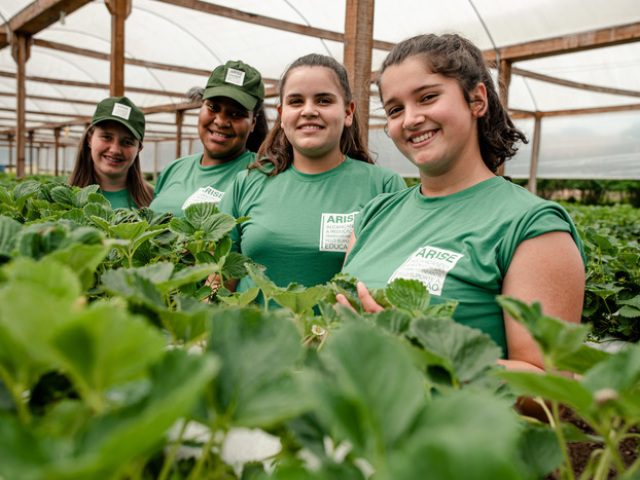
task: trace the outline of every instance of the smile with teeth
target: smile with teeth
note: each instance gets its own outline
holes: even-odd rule
[[[215,137],[218,137],[222,139],[227,139],[232,137],[232,135],[230,135],[215,131],[210,131],[211,135]]]
[[[324,128],[318,125],[304,125],[300,127],[299,128],[299,129],[306,130],[318,130]]]
[[[428,139],[432,137],[435,133],[434,131],[430,131],[420,136],[409,139],[411,143],[419,143]]]

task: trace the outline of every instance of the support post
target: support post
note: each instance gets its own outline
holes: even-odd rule
[[[537,174],[539,159],[540,138],[541,122],[541,115],[536,114],[535,118],[534,131],[531,156],[529,178],[527,188],[531,193],[536,194],[537,192]]]
[[[13,133],[9,133],[7,134],[8,146],[8,162],[7,171],[9,172],[13,171]]]
[[[500,63],[499,88],[499,93],[501,102],[504,108],[508,110],[508,95],[511,77],[511,62],[507,60],[501,60]],[[498,175],[504,175],[504,164],[498,168]]]
[[[29,36],[19,32],[13,32],[11,36],[12,42],[12,55],[17,65],[17,72],[16,76],[17,84],[16,110],[17,116],[16,141],[16,179],[25,179],[25,162],[26,140],[25,129],[26,131],[26,65],[29,55]]]
[[[131,11],[131,0],[107,0],[105,3],[111,15],[111,54],[110,59],[111,63],[110,84],[110,96],[120,97],[124,95],[125,38],[125,21]]]
[[[29,169],[30,175],[34,175],[33,163],[34,165],[34,147],[33,143],[34,135],[34,130],[30,131],[28,135],[29,143],[29,158],[30,160],[29,165]]]
[[[154,148],[153,169],[153,180],[156,181],[158,176],[158,149],[159,151],[158,143],[160,143],[156,141],[155,143],[154,141]]]
[[[184,110],[176,110],[176,159],[181,158],[182,142],[182,127],[184,116]]]
[[[59,176],[59,145],[60,129],[59,127],[54,129],[54,165],[54,176]]]
[[[356,105],[358,118],[362,128],[364,147],[368,144],[369,109],[371,76],[371,62],[373,43],[373,32],[374,0],[346,0],[345,26],[344,63],[347,70],[351,87]]]

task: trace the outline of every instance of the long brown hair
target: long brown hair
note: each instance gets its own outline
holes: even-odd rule
[[[456,34],[446,34],[442,35],[426,34],[409,38],[396,45],[383,62],[377,81],[381,99],[384,95],[380,87],[380,80],[386,68],[400,63],[409,57],[416,56],[422,58],[431,72],[455,79],[458,83],[467,102],[471,102],[470,93],[480,82],[486,86],[488,106],[485,115],[478,119],[478,137],[481,155],[488,168],[495,173],[504,162],[516,154],[518,142],[528,143],[525,135],[515,127],[501,101],[481,51],[470,41]]]
[[[68,184],[73,186],[84,187],[95,184],[100,185],[99,179],[95,171],[88,141],[89,136],[93,134],[94,126],[91,126],[86,129],[81,138],[79,146],[76,155],[76,160],[74,169],[69,178]],[[149,206],[153,198],[153,189],[145,180],[143,176],[140,164],[139,152],[127,173],[126,182],[126,186],[130,195],[137,207]]]
[[[293,162],[293,148],[282,128],[279,116],[274,126],[268,134],[257,153],[257,160],[250,166],[249,170],[267,165],[273,165],[275,169],[262,170],[267,176],[274,176],[288,168]],[[310,54],[299,58],[290,65],[284,73],[280,82],[280,104],[283,104],[283,93],[287,79],[291,71],[300,67],[323,67],[331,69],[336,75],[343,93],[345,104],[351,102],[353,98],[346,69],[343,65],[331,57],[319,54]],[[340,140],[340,149],[342,153],[354,159],[370,163],[374,163],[364,146],[362,129],[357,108],[355,109],[351,126],[344,128]]]

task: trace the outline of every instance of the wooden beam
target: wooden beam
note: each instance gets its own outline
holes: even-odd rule
[[[629,90],[598,86],[562,79],[541,74],[517,68],[512,68],[512,73],[525,77],[549,83],[596,92],[618,95],[636,97],[640,97],[640,91]]]
[[[536,114],[534,126],[534,133],[532,143],[532,150],[531,154],[529,178],[527,188],[531,193],[536,194],[537,190],[537,174],[539,158],[541,131],[541,117]]]
[[[125,41],[125,22],[131,10],[131,0],[107,0],[105,4],[111,14],[111,53],[110,60],[111,64],[110,85],[110,96],[115,97],[122,97],[125,91],[124,82],[124,63]]]
[[[28,56],[28,44],[29,36],[21,33],[12,33],[13,42],[14,58],[16,62],[17,66],[16,82],[17,86],[16,105],[17,115],[16,138],[17,142],[16,147],[16,155],[17,159],[16,166],[16,179],[24,179],[25,173],[26,131],[25,133],[26,117],[26,113],[25,109],[26,103],[25,77],[26,67],[26,63]]]
[[[362,140],[366,149],[368,135],[370,90],[371,76],[371,66],[374,5],[374,0],[347,0],[345,18],[344,64],[347,70],[352,91],[362,128]]]
[[[591,49],[607,47],[640,41],[640,22],[631,24],[573,34],[499,48],[500,59],[509,60],[515,62],[583,51]],[[489,61],[496,62],[496,52],[492,49],[483,52],[484,58]]]
[[[59,141],[60,131],[60,127],[54,129],[55,148],[54,161],[55,159],[54,169],[54,173],[56,177],[59,175],[59,151],[58,153],[60,143]]]
[[[304,35],[344,43],[344,35],[338,32],[317,28],[260,15],[255,14],[198,0],[157,0],[170,4],[194,10],[235,20]],[[378,49],[390,51],[395,44],[391,42],[386,42],[373,40],[373,47]]]
[[[543,117],[570,115],[580,115],[591,114],[608,113],[640,110],[640,104],[634,104],[630,105],[625,105],[614,107],[601,107],[580,109],[537,112]]]
[[[0,25],[0,49],[4,48],[10,44],[9,37],[7,31],[6,25]]]
[[[508,109],[508,104],[509,88],[511,80],[512,72],[512,66],[510,60],[501,60],[500,64],[499,81],[499,92],[500,100],[504,109]],[[504,174],[504,163],[499,166],[496,173],[501,176],[505,175]]]
[[[12,17],[9,21],[10,30],[13,32],[20,32],[29,35],[33,35],[45,29],[59,20],[63,15],[68,15],[86,4],[91,2],[91,0],[36,0]]]
[[[181,152],[182,148],[182,131],[183,115],[183,111],[176,111],[176,158],[181,158],[182,156]]]
[[[26,80],[36,82],[68,86],[91,88],[94,88],[108,91],[111,87],[107,84],[88,82],[72,81],[68,80],[34,76],[26,76]],[[126,86],[126,91],[163,96],[169,96],[182,98],[185,96],[185,92],[175,92]],[[14,78],[17,76],[10,72],[0,71],[0,77],[10,78]]]

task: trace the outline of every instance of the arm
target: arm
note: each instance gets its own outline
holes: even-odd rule
[[[577,246],[569,233],[560,231],[552,231],[524,241],[516,249],[503,283],[502,294],[516,298],[527,303],[540,302],[545,315],[557,317],[569,322],[579,323],[582,311],[585,281],[584,265]],[[527,330],[505,313],[505,328],[509,353],[508,359],[499,361],[509,369],[540,371],[544,367],[540,353],[535,342]]]

